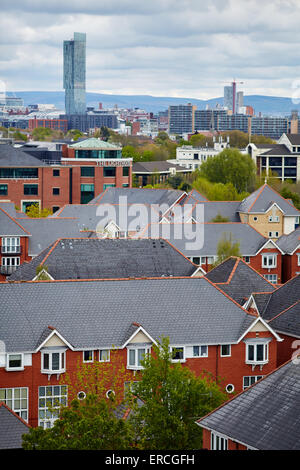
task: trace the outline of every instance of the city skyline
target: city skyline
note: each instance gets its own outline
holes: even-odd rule
[[[105,0],[84,5],[77,1],[60,3],[56,0],[49,5],[30,0],[17,1],[12,5],[4,0],[1,5],[3,14],[0,20],[1,29],[0,80],[7,91],[45,90],[58,91],[63,89],[63,65],[62,42],[72,37],[75,30],[87,33],[86,64],[87,68],[86,91],[106,94],[163,96],[202,99],[207,99],[222,96],[224,87],[234,79],[245,82],[238,90],[243,90],[245,95],[261,94],[266,95],[299,98],[300,70],[300,53],[298,49],[300,6],[296,0],[267,1],[262,4],[257,1],[215,0],[208,3],[190,0],[180,2],[176,0],[154,1],[149,4],[141,4],[134,0],[127,0],[113,4]]]

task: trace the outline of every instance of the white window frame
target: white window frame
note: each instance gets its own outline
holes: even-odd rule
[[[224,345],[220,345],[220,357],[231,357],[231,344],[222,344]],[[223,354],[222,351],[222,347],[224,346],[229,346],[229,354]]]
[[[272,223],[278,223],[280,221],[279,216],[269,216],[269,222]]]
[[[180,363],[186,362],[186,355],[185,346],[181,345],[177,345],[179,346],[172,346],[170,347],[171,357],[172,362],[176,363],[177,362],[182,362]],[[183,353],[183,355],[182,359],[173,359],[173,350],[176,349],[182,349]]]
[[[109,362],[110,360],[110,350],[108,349],[102,349],[100,350],[99,351],[99,362]],[[102,354],[104,351],[107,352],[107,357],[108,358],[104,359],[101,358]]]
[[[16,267],[20,266],[20,257],[2,257],[1,264],[2,266],[7,267]],[[11,260],[14,260],[14,264],[10,263],[13,261]]]
[[[255,376],[243,376],[243,390],[245,390],[256,383],[259,380],[265,376],[262,375],[259,375]],[[245,379],[250,379],[249,382],[251,382],[251,379],[254,379],[253,383],[248,384],[250,385],[245,385]]]
[[[208,346],[206,345],[193,345],[193,356],[191,357],[196,358],[208,357]],[[197,355],[196,356],[194,352],[194,348],[195,348],[198,347],[199,349],[199,354]],[[206,352],[202,354],[201,351],[202,353],[202,348],[206,348]]]
[[[67,406],[68,398],[68,387],[65,385],[56,384],[58,385],[40,386],[38,389],[38,425],[44,428],[44,429],[53,427],[54,423],[58,418],[59,410],[61,405]],[[59,387],[60,394],[54,394],[55,387]],[[41,389],[45,389],[45,395],[40,395]],[[59,403],[56,407],[53,400],[58,400]],[[41,407],[41,401],[45,400],[45,405]],[[47,400],[52,402],[48,404],[47,405]],[[49,408],[51,408],[55,411],[50,411]],[[51,389],[52,393],[48,393]],[[64,390],[65,387],[65,393],[62,393]],[[41,416],[44,414],[44,417]]]
[[[297,265],[300,266],[300,253],[297,253],[298,262]]]
[[[1,395],[3,395],[3,390],[5,397],[0,399],[2,401],[19,416],[27,422],[29,418],[28,414],[29,408],[29,394],[28,387],[11,387],[7,388],[0,388]],[[22,406],[25,400],[26,400],[26,406]],[[24,391],[26,391],[25,396],[22,396]],[[15,395],[17,395],[17,391],[19,391],[19,397]]]
[[[277,254],[264,254],[266,253],[262,254],[262,268],[266,269],[270,269],[278,267],[277,266]],[[272,264],[269,264],[269,260],[272,260]],[[267,262],[264,261],[268,260],[267,261]]]
[[[2,253],[20,253],[20,237],[2,237]]]
[[[278,238],[279,236],[279,232],[277,231],[274,232],[270,231],[269,234],[269,238]]]
[[[52,374],[60,374],[65,372],[66,370],[66,351],[64,348],[63,350],[59,349],[50,349],[49,347],[49,350],[45,349],[41,351],[41,373],[44,373],[49,375]],[[53,354],[59,354],[59,368],[57,369],[53,369]],[[47,353],[49,356],[49,369],[45,369],[44,366],[44,358]]]
[[[142,346],[137,345],[135,346],[128,346],[127,349],[127,368],[133,370],[142,370],[143,368],[144,367],[140,364],[139,355],[139,350],[144,350],[144,357],[148,354],[150,354],[151,348],[144,345]],[[130,352],[134,350],[134,364],[130,364]]]
[[[24,370],[24,353],[19,353],[7,353],[6,360],[6,371],[19,371]],[[10,356],[20,356],[21,361],[21,365],[16,367],[11,367],[9,364],[10,360]]]
[[[250,256],[244,256],[244,259],[245,263],[249,264],[250,262]]]
[[[255,365],[263,365],[269,362],[269,342],[263,341],[259,342],[255,342],[247,341],[246,344],[246,364]],[[257,360],[257,346],[263,346],[263,360]],[[254,347],[254,357],[253,359],[249,359],[249,349],[250,345]]]
[[[83,362],[86,363],[92,363],[94,360],[94,350],[86,350],[84,351],[83,352]],[[92,354],[92,359],[88,360],[85,360],[84,356],[86,352],[91,352]]]
[[[228,450],[228,438],[218,433],[211,431],[211,450]]]
[[[270,282],[270,283],[277,284],[278,277],[277,274],[264,274],[264,278]]]

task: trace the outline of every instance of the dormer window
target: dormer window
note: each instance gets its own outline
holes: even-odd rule
[[[254,365],[265,365],[268,361],[268,348],[269,350],[268,344],[270,340],[266,338],[257,340],[248,338],[246,341],[246,364]]]
[[[139,369],[143,369],[143,367],[141,363],[142,361],[145,357],[145,355],[150,353],[150,348],[151,347],[137,344],[135,345],[131,345],[128,347],[127,354],[127,368],[129,369],[133,369],[137,370]]]
[[[41,354],[41,372],[48,374],[59,374],[65,372],[65,348],[59,348],[55,349],[49,348],[45,348]]]

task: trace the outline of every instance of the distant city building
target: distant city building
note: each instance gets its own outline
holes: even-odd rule
[[[67,115],[82,114],[86,112],[86,33],[78,33],[74,32],[74,39],[64,41],[63,46],[63,62],[64,66],[63,79],[63,86],[65,90],[65,107]]]
[[[236,93],[236,113],[241,113],[240,108],[243,107],[244,103],[244,95],[242,91],[240,91]]]
[[[224,142],[221,136],[218,141],[214,141],[214,147],[195,147],[186,145],[186,146],[177,147],[176,152],[176,160],[169,160],[169,162],[172,162],[191,171],[193,171],[200,167],[203,162],[207,161],[208,158],[213,157],[219,154],[224,149],[229,147],[229,139]]]
[[[231,86],[225,86],[224,89],[224,107],[225,107],[230,110],[233,110],[233,87]]]
[[[39,119],[33,118],[35,119],[29,119],[28,122],[28,129],[31,131],[37,128],[48,128],[54,130],[59,130],[63,132],[64,133],[66,133],[68,129],[68,123],[67,119]]]
[[[190,133],[194,132],[195,117],[195,113],[196,107],[190,103],[186,105],[173,105],[169,106],[169,134],[176,134],[181,135],[185,133]]]

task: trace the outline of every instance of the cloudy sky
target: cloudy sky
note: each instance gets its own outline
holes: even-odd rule
[[[206,99],[222,96],[224,85],[234,79],[244,83],[237,86],[247,94],[260,94],[291,97],[300,97],[300,0],[86,0],[52,0],[48,2],[41,0],[0,0],[0,79],[3,87],[10,91],[48,90],[53,91],[62,90],[62,69],[63,65],[62,46],[64,39],[72,39],[74,31],[87,33],[87,91],[115,94],[145,94],[157,96],[184,97]]]

